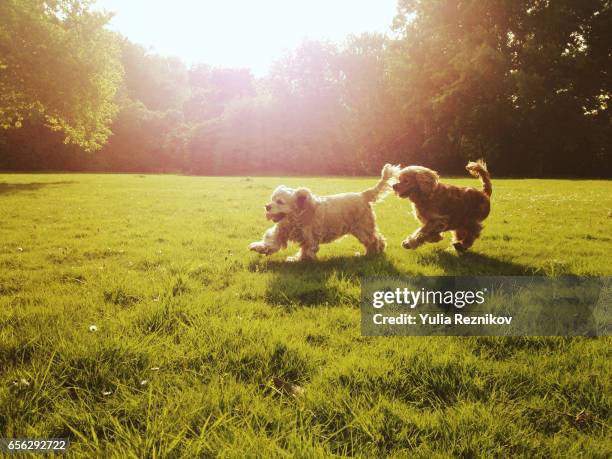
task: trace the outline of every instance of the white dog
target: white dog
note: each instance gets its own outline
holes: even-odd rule
[[[287,247],[289,241],[297,242],[301,248],[295,256],[286,258],[288,262],[315,258],[320,244],[331,242],[347,234],[353,234],[365,247],[368,255],[381,253],[386,245],[384,237],[378,230],[372,204],[384,197],[390,188],[390,182],[399,171],[399,167],[387,164],[383,168],[379,182],[374,187],[359,193],[345,193],[327,196],[317,196],[306,188],[292,189],[282,185],[273,192],[270,203],[265,205],[266,217],[276,223],[264,233],[263,240],[251,243],[249,249],[265,255],[269,255]]]

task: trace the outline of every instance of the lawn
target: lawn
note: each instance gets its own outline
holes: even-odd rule
[[[472,252],[460,257],[448,249],[450,239],[412,251],[401,249],[400,241],[417,227],[407,202],[391,196],[376,206],[379,226],[389,242],[386,255],[375,258],[354,256],[362,247],[351,237],[321,247],[319,262],[288,264],[283,259],[297,250],[295,246],[265,259],[246,249],[268,227],[262,207],[276,185],[307,186],[318,194],[364,190],[376,181],[372,178],[220,178],[140,175],[20,174],[0,176],[0,437],[70,437],[72,457],[317,457],[337,455],[416,457],[463,456],[610,457],[611,338],[369,338],[360,336],[360,275],[612,275],[612,181],[494,180],[492,212]],[[479,185],[475,179],[460,179],[453,183]]]

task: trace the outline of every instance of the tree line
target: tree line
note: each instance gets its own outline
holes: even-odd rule
[[[520,176],[611,176],[610,155],[612,124],[609,111],[612,14],[609,0],[399,0],[391,37],[368,33],[349,37],[341,44],[308,40],[278,58],[265,77],[256,79],[247,69],[214,68],[200,63],[189,68],[178,59],[159,56],[105,28],[110,16],[92,10],[90,1],[3,0],[0,4],[0,170],[38,170],[179,173],[210,175],[239,174],[376,174],[385,162],[426,165],[445,173],[461,173],[468,159],[485,158],[495,175]]]

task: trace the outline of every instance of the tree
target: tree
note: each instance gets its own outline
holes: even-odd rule
[[[489,157],[507,140],[503,134],[507,128],[504,117],[510,105],[507,72],[507,52],[503,43],[507,29],[507,16],[514,8],[499,8],[501,2],[492,1],[482,2],[474,0],[461,3],[456,0],[410,1],[400,0],[400,13],[394,24],[401,37],[392,47],[391,66],[393,85],[397,96],[402,102],[402,111],[411,128],[422,131],[422,143],[418,155],[419,161],[445,171],[458,171],[464,164],[466,157]]]
[[[337,64],[341,74],[341,104],[345,112],[342,125],[347,135],[352,162],[359,166],[359,171],[370,173],[377,173],[385,162],[399,162],[401,153],[413,149],[413,137],[409,136],[405,125],[401,123],[400,105],[390,90],[389,74],[387,70],[387,57],[390,40],[383,35],[366,33],[356,36],[350,36],[338,55]]]
[[[306,40],[296,49],[287,53],[274,64],[267,78],[265,86],[273,98],[277,100],[281,106],[286,107],[285,120],[287,145],[291,148],[285,153],[298,156],[290,162],[296,166],[299,173],[328,173],[335,174],[355,172],[352,154],[348,149],[347,134],[344,127],[346,111],[342,104],[342,73],[338,64],[338,47],[331,43]]]
[[[201,64],[188,69],[178,60],[155,55],[126,40],[119,40],[124,79],[116,96],[116,39],[102,28],[107,16],[90,13],[85,1],[0,0],[0,118],[4,127],[25,124],[21,130],[0,130],[0,168],[132,171],[186,171],[205,174],[294,173],[305,174],[348,174],[377,173],[384,162],[427,165],[445,173],[462,173],[467,159],[485,157],[495,175],[610,175],[612,131],[609,107],[612,82],[610,68],[612,17],[611,0],[400,0],[393,39],[372,33],[350,37],[343,45],[307,40],[277,61],[266,78],[256,79],[245,69],[217,69]],[[80,146],[61,144],[61,133],[42,128],[43,122],[67,133],[68,139],[92,149],[104,141],[109,129],[108,119],[118,109],[110,128],[114,134],[99,155],[86,155]]]
[[[390,60],[394,90],[412,127],[418,126],[423,135],[422,158],[444,170],[459,171],[466,158],[485,157],[491,160],[493,169],[513,174],[536,175],[599,173],[605,164],[604,155],[608,151],[611,127],[608,106],[611,90],[609,67],[610,43],[604,31],[612,27],[609,0],[466,0],[400,0],[400,13],[394,22],[401,39],[395,42]]]
[[[190,90],[188,83],[188,73],[184,64],[178,59],[160,56],[149,52],[143,47],[124,38],[121,41],[121,63],[124,69],[124,78],[115,100],[119,108],[111,127],[113,135],[101,150],[97,165],[108,170],[160,172],[175,172],[184,168],[184,149],[189,130],[185,123],[181,110]]]
[[[178,110],[182,109],[183,104],[189,95],[188,74],[185,64],[177,58],[170,58],[157,55],[149,52],[142,46],[123,39],[121,45],[121,62],[124,69],[124,75],[122,89],[130,100],[142,102],[149,110],[162,111],[171,109]]]
[[[106,141],[111,132],[109,126],[117,109],[114,99],[122,74],[117,40],[115,35],[103,27],[110,20],[107,14],[90,11],[91,0],[1,0],[0,8],[0,127],[5,128],[20,128],[24,119],[40,119],[53,130],[64,131],[66,142],[78,144],[87,150],[99,149]]]
[[[557,0],[549,2],[528,1],[509,32],[510,66],[513,105],[518,132],[523,134],[520,147],[527,153],[526,158],[541,175],[601,173],[611,165],[609,156],[612,133],[612,121],[608,104],[612,93],[612,74],[609,69],[612,44],[608,35],[612,29],[612,3],[608,0]],[[509,152],[503,159],[507,161],[511,156]]]
[[[182,126],[182,113],[176,110],[156,111],[147,109],[141,101],[126,101],[122,102],[122,107],[113,124],[113,135],[100,152],[100,160],[109,170],[160,172],[175,172],[183,167],[182,152],[175,147],[177,139],[177,132]]]
[[[249,69],[210,68],[209,66],[200,64],[191,68],[189,74],[191,93],[183,108],[187,120],[194,122],[202,122],[220,116],[231,101],[245,97],[255,96],[255,80]]]

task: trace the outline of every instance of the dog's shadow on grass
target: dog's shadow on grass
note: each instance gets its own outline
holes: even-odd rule
[[[323,260],[298,262],[289,262],[278,260],[254,260],[249,267],[250,271],[265,272],[272,272],[274,275],[267,287],[265,298],[268,303],[283,305],[324,305],[359,304],[360,298],[360,279],[364,277],[396,277],[404,275],[385,255],[381,254],[376,256],[337,257]]]
[[[434,265],[444,271],[439,275],[450,276],[494,276],[503,275],[510,276],[533,275],[535,271],[533,267],[503,260],[479,253],[469,252],[460,256],[456,254],[441,250],[419,254],[415,265],[404,265],[400,268],[396,265],[384,254],[374,256],[336,257],[323,260],[292,263],[280,260],[258,259],[252,261],[249,267],[249,271],[274,273],[265,291],[265,299],[269,304],[286,305],[358,305],[361,297],[360,287],[361,279],[369,277],[406,277],[423,275],[422,265]]]
[[[19,183],[12,183],[0,182],[0,195],[7,194],[12,194],[24,191],[36,191],[45,187],[52,186],[66,185],[76,183],[75,181],[57,181],[55,182],[41,182]]]
[[[418,255],[418,264],[433,265],[444,270],[442,275],[451,276],[514,276],[533,275],[537,273],[535,267],[501,259],[475,252],[469,252],[459,255],[452,253],[447,250],[438,250]]]

